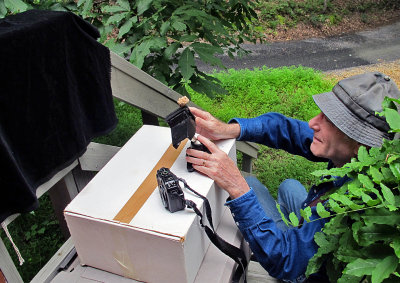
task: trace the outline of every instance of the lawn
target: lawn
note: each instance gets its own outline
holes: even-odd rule
[[[212,98],[191,91],[191,98],[193,102],[222,120],[227,121],[233,117],[254,117],[267,112],[279,112],[291,117],[304,120],[308,120],[319,112],[311,97],[314,94],[329,91],[335,83],[331,80],[325,79],[324,75],[312,69],[299,67],[285,67],[285,68],[237,71],[233,70],[212,74],[222,81],[222,84],[230,95],[218,95]],[[63,242],[60,230],[54,217],[50,201],[46,195],[40,199],[40,208],[33,213],[23,215],[9,225],[9,230],[26,261],[24,265],[20,266],[16,264],[24,280],[29,281],[56,251]],[[295,178],[301,181],[306,187],[315,182],[315,178],[310,173],[318,169],[324,168],[326,164],[314,164],[301,157],[289,155],[279,150],[273,150],[261,145],[258,159],[254,163],[254,173],[274,194],[280,182],[287,178]],[[140,128],[142,124],[140,111],[125,103],[115,100],[115,106],[119,122],[117,129],[108,135],[95,140],[99,142],[121,146]],[[2,229],[1,236],[6,244],[13,259],[17,262],[16,254],[10,247],[10,242],[6,238]]]

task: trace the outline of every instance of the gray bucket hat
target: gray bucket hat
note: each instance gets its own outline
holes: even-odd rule
[[[393,135],[388,133],[389,127],[384,117],[377,116],[374,112],[381,112],[383,99],[387,96],[391,98],[399,99],[400,95],[399,90],[393,80],[381,73],[377,72],[371,72],[346,78],[338,82],[330,92],[319,94],[313,96],[314,101],[328,119],[346,135],[362,144],[373,147],[381,147],[384,139],[393,139]]]

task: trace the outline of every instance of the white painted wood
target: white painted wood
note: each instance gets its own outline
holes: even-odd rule
[[[16,283],[23,282],[23,281],[10,256],[1,238],[0,239],[0,268],[1,270],[8,282]]]
[[[58,270],[60,266],[68,255],[70,255],[70,253],[74,251],[74,245],[71,238],[69,238],[62,246],[57,252],[46,264],[36,275],[32,280],[31,283],[46,283],[51,281],[58,272]],[[9,281],[12,282],[14,281]]]
[[[82,170],[89,171],[100,171],[109,160],[119,151],[120,147],[102,144],[91,142],[87,148],[86,152],[79,158],[79,162]]]
[[[56,174],[47,182],[41,185],[37,188],[36,193],[37,197],[39,198],[45,193],[53,186],[65,176],[75,167],[78,165],[78,161],[76,159],[73,163],[64,169],[60,171]]]

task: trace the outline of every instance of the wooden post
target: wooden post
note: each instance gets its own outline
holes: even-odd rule
[[[243,152],[242,165],[242,170],[246,172],[251,174],[252,172],[252,157],[244,153]]]
[[[48,192],[54,209],[55,215],[59,222],[61,230],[65,238],[68,239],[70,235],[67,225],[64,218],[63,212],[68,203],[76,196],[79,192],[74,179],[72,172],[69,172],[66,176],[55,184]]]

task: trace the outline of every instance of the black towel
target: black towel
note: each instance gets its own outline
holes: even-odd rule
[[[117,121],[114,109],[110,81],[111,67],[109,50],[95,40],[100,36],[98,30],[93,26],[72,13],[51,11],[32,10],[8,17],[0,20],[0,194],[0,222],[10,215],[19,212],[30,212],[38,206],[36,195],[37,187],[48,180],[56,173],[69,165],[85,152],[87,146],[93,138],[107,133],[116,127]]]

